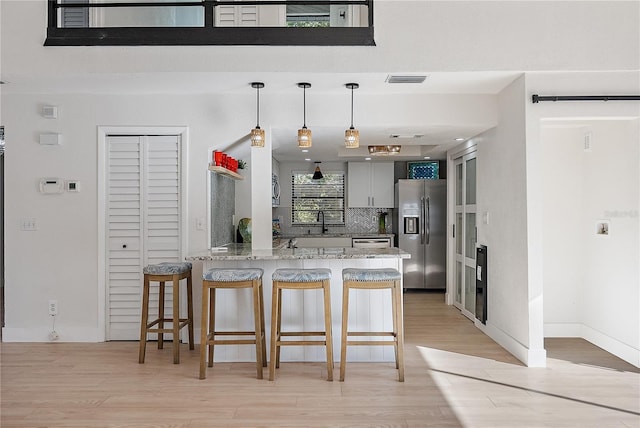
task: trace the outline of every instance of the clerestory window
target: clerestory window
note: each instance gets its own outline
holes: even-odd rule
[[[375,46],[373,38],[373,0],[135,0],[48,0],[48,25],[46,46],[110,45],[320,45],[329,46],[352,45]]]

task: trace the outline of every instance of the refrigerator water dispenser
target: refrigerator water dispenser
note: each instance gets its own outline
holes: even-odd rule
[[[405,216],[404,219],[404,234],[419,234],[419,217],[413,217]]]

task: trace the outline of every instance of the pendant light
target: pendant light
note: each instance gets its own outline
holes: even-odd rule
[[[312,146],[312,134],[311,130],[306,127],[306,89],[311,87],[310,83],[302,82],[298,83],[298,87],[303,88],[303,127],[298,130],[298,135],[297,139],[298,143],[298,147],[303,148],[307,148]]]
[[[256,110],[257,114],[257,123],[255,128],[251,130],[251,147],[264,147],[265,143],[265,131],[259,127],[259,90],[265,86],[263,82],[252,82],[251,86],[256,89],[257,95],[257,106]]]
[[[319,166],[319,164],[322,162],[314,162],[316,165],[314,173],[312,179],[315,180],[319,180],[324,178]]]
[[[353,121],[353,90],[359,88],[359,83],[347,83],[345,86],[349,89],[351,89],[351,124],[350,128],[345,131],[345,148],[359,148],[359,131],[354,128]]]

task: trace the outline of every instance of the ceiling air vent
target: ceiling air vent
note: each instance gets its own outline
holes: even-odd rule
[[[427,77],[427,75],[388,75],[386,81],[388,83],[423,83]]]

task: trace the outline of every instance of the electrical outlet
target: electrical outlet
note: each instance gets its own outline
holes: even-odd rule
[[[204,225],[205,221],[204,217],[200,217],[196,218],[196,230],[203,230],[205,229]]]
[[[48,311],[49,315],[54,316],[58,314],[58,304],[57,300],[49,300]]]

